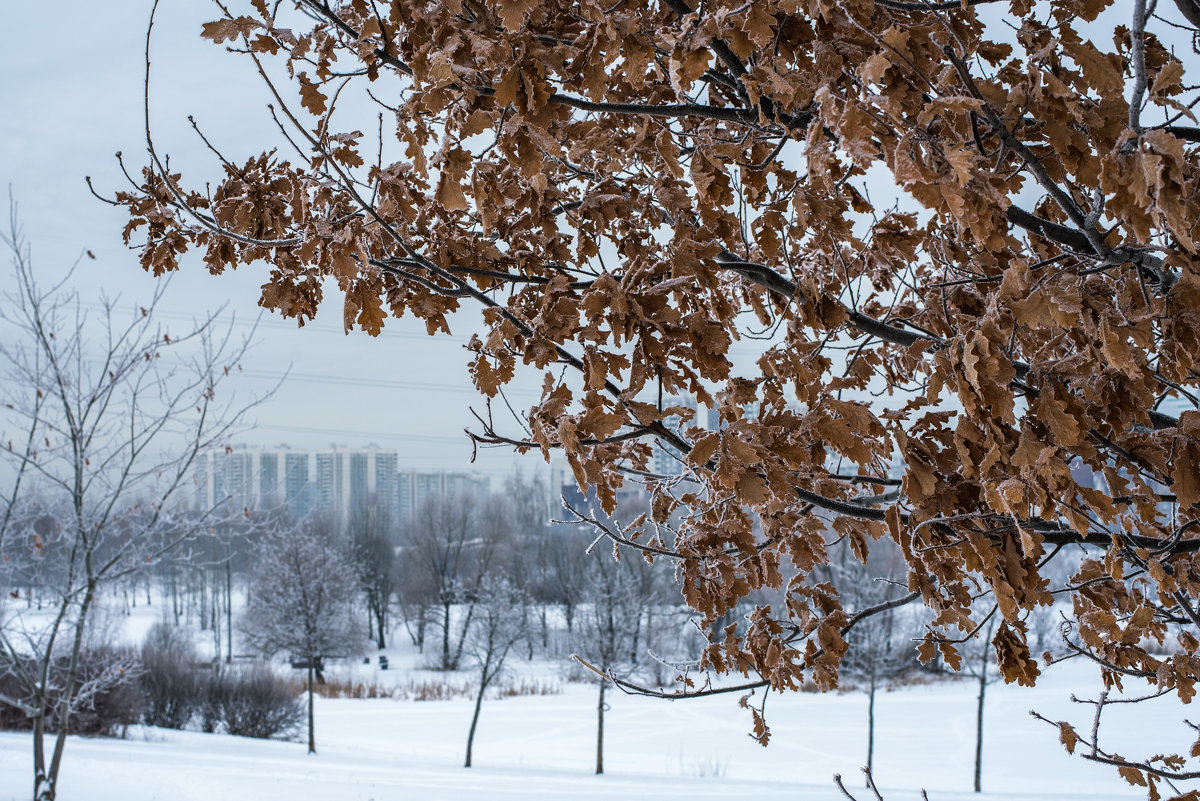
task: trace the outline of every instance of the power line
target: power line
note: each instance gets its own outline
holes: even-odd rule
[[[253,427],[257,429],[263,429],[283,432],[287,433],[291,432],[308,433],[335,436],[352,436],[386,440],[390,439],[410,441],[466,443],[470,441],[465,435],[457,436],[403,433],[397,432],[359,431],[361,430],[301,426],[263,423]]]
[[[270,328],[294,332],[302,330],[300,326],[268,313],[258,319],[227,319],[223,323],[249,328]],[[450,341],[464,343],[470,341],[468,336],[440,333],[435,336],[391,329],[385,326],[383,337],[400,338],[428,341]],[[204,320],[209,314],[159,308],[153,309],[153,316],[188,322]],[[344,334],[344,328],[312,322],[307,322],[302,329],[326,333]],[[104,312],[105,308],[102,304],[95,302],[81,301],[79,305],[86,310]],[[234,313],[228,312],[229,317],[233,318]],[[216,319],[221,320],[224,315],[219,315]]]
[[[388,379],[313,373],[279,372],[249,369],[242,369],[240,374],[250,377],[289,381],[295,381],[328,385],[337,385],[463,393],[477,395],[478,391],[472,386],[448,383],[426,382],[412,382]],[[505,389],[506,394],[532,396],[538,395],[537,390],[519,389]]]
[[[256,320],[230,319],[223,322],[245,328],[267,328],[292,332],[307,330],[330,334],[345,334],[344,328],[308,321],[302,328],[297,324],[291,323],[273,314],[265,314]],[[441,343],[450,342],[464,344],[470,341],[470,336],[441,333],[433,335],[398,330],[385,324],[381,338],[398,338]],[[202,319],[207,315],[187,311],[156,308],[153,316],[190,322]],[[759,354],[764,348],[753,343],[765,341],[752,337],[733,342],[730,346],[730,352],[740,352],[744,354]],[[80,301],[81,308],[103,312],[104,308],[100,303]],[[390,317],[394,322],[400,318]],[[229,312],[231,319],[234,313]]]

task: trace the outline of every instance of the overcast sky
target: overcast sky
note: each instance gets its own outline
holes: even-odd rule
[[[106,3],[58,0],[52,3],[3,3],[0,7],[0,185],[11,185],[40,275],[58,274],[87,249],[98,257],[82,264],[75,279],[85,298],[117,292],[132,305],[152,294],[154,279],[140,270],[135,255],[119,241],[125,215],[90,196],[83,177],[90,175],[100,193],[110,193],[126,185],[113,154],[122,150],[132,170],[146,163],[143,118],[144,45],[150,0],[122,0]],[[452,320],[453,337],[427,338],[420,322],[390,319],[381,338],[341,332],[341,295],[332,290],[316,323],[301,329],[277,316],[264,315],[237,389],[248,395],[271,388],[286,371],[290,376],[275,396],[254,414],[259,427],[238,440],[248,444],[288,444],[298,448],[374,444],[399,450],[405,467],[467,469],[472,447],[461,431],[472,421],[467,407],[481,405],[467,378],[465,343],[478,321],[472,311]],[[215,144],[238,161],[280,141],[266,110],[266,91],[247,60],[198,37],[202,23],[217,16],[210,0],[162,0],[152,44],[152,125],[159,151],[168,153],[194,187],[219,173],[186,119],[191,113]],[[174,280],[162,309],[167,322],[184,327],[191,316],[224,306],[226,315],[247,326],[259,317],[257,301],[266,270],[252,267],[214,278],[193,258]],[[516,457],[505,450],[484,451],[475,467],[497,476],[511,469]],[[533,380],[512,392],[512,401],[526,406],[534,397]],[[757,348],[747,341],[735,346],[735,361],[747,366]],[[879,182],[872,189],[873,197],[893,190]],[[0,269],[0,288],[12,282],[7,269]],[[527,456],[525,463],[531,470],[541,459]]]
[[[81,263],[76,281],[86,300],[106,291],[133,303],[151,296],[154,279],[140,270],[136,257],[119,239],[125,215],[90,196],[84,178],[90,175],[101,194],[125,187],[114,153],[121,150],[133,170],[145,163],[143,108],[144,39],[151,2],[132,0],[104,3],[58,0],[53,3],[3,3],[0,10],[0,186],[11,185],[39,275],[59,274],[86,249],[98,258]],[[421,323],[390,319],[381,338],[341,332],[341,294],[331,291],[316,322],[301,329],[278,316],[262,315],[255,345],[236,388],[246,394],[268,390],[289,369],[291,374],[274,398],[254,412],[259,427],[237,440],[249,444],[287,443],[297,448],[373,444],[399,450],[404,467],[480,470],[496,475],[509,471],[517,458],[507,451],[487,451],[471,469],[471,447],[462,430],[471,421],[468,406],[482,406],[469,381],[465,343],[478,318],[467,313],[452,321],[453,337],[428,338]],[[278,141],[265,108],[265,92],[248,61],[198,37],[201,24],[217,16],[208,0],[162,0],[152,43],[152,120],[157,146],[196,183],[218,174],[186,119],[191,113],[217,145],[237,159],[254,155]],[[266,270],[243,267],[235,273],[212,278],[194,258],[174,279],[162,308],[166,322],[183,327],[191,317],[222,306],[243,325],[260,317],[256,303]],[[11,286],[7,255],[0,264],[0,286]],[[529,389],[512,394],[513,401],[526,404],[535,397]],[[525,457],[529,470],[541,461]]]

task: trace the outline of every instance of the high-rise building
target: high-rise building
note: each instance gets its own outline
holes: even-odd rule
[[[354,512],[370,506],[385,520],[394,520],[396,491],[397,452],[383,450],[372,446],[359,449],[334,448],[316,453],[315,495],[317,508],[327,511],[343,526]]]
[[[549,466],[548,499],[551,516],[555,516],[562,508],[562,499],[577,490],[574,477],[564,457],[555,455],[551,460]]]
[[[197,508],[209,509],[222,504],[232,509],[268,510],[285,509],[294,520],[317,510],[330,515],[336,523],[344,527],[356,511],[370,506],[379,518],[391,524],[410,519],[421,502],[429,496],[452,494],[485,495],[491,490],[487,476],[460,472],[399,471],[399,453],[374,447],[348,448],[336,446],[315,452],[239,447],[205,452],[196,459],[194,502]]]
[[[412,471],[400,470],[395,473],[395,482],[396,516],[399,521],[406,522],[412,520],[415,512],[428,497],[445,495],[464,495],[483,496],[490,492],[490,479],[486,476],[471,473],[435,471]]]
[[[284,494],[283,499],[292,518],[297,519],[308,513],[313,505],[312,489],[309,476],[309,453],[283,453],[284,459]]]
[[[345,482],[342,467],[342,453],[336,450],[320,451],[315,454],[315,469],[313,493],[314,499],[314,508],[318,511],[336,516],[337,506],[341,498]]]
[[[223,506],[236,510],[261,510],[274,509],[285,504],[291,507],[300,503],[307,480],[307,454],[295,454],[286,449],[265,449],[237,447],[204,452],[197,456],[194,471],[195,490],[194,501],[196,508],[205,510]]]
[[[672,431],[683,432],[692,427],[708,428],[713,416],[706,407],[699,406],[694,397],[673,396],[664,399],[662,408],[675,407],[685,407],[691,410],[691,414],[686,416],[672,415],[663,419],[663,426]],[[667,476],[679,475],[682,471],[682,461],[678,450],[665,443],[660,442],[655,446],[653,472]]]

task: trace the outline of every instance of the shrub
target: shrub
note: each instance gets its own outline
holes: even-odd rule
[[[192,643],[179,630],[164,623],[158,623],[151,628],[142,647],[142,670],[140,682],[145,698],[143,721],[149,725],[175,729],[183,729],[202,705],[206,682],[195,670],[196,654]]]
[[[268,738],[286,735],[304,720],[304,706],[285,680],[281,679],[265,666],[256,666],[248,670],[214,675],[208,683],[206,701],[202,709],[202,728],[206,731],[215,731],[218,721],[228,734],[260,738]]]
[[[77,734],[113,736],[138,721],[141,713],[142,695],[137,680],[138,666],[137,657],[131,649],[104,646],[85,650],[80,653],[80,664],[75,687],[99,687],[90,697],[82,698],[72,712],[70,731]],[[32,701],[25,686],[19,679],[18,672],[36,673],[37,668],[32,659],[25,657],[19,665],[10,659],[0,661],[0,695]],[[58,720],[56,713],[69,664],[67,657],[59,657],[51,664],[48,685],[46,731],[57,732]],[[31,730],[33,720],[14,706],[0,703],[0,729],[26,731]]]
[[[144,701],[138,678],[140,672],[136,652],[130,648],[117,648],[105,646],[86,650],[81,653],[81,669],[77,686],[85,686],[90,683],[99,683],[105,687],[73,711],[69,730],[76,734],[106,736],[123,735],[126,728],[138,722],[141,716]],[[62,673],[66,673],[66,659],[58,666]]]

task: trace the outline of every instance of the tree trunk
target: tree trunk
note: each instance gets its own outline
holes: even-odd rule
[[[205,573],[202,569],[199,573],[199,605],[200,627],[201,631],[207,631],[209,626],[208,609],[208,584]]]
[[[450,627],[451,605],[448,603],[443,603],[443,625],[442,660],[441,664],[442,670],[450,670]]]
[[[636,667],[638,663],[638,656],[641,631],[641,618],[640,609],[633,615],[634,621],[630,650],[630,661],[632,665]]]
[[[974,773],[974,792],[981,793],[981,771],[984,706],[987,676],[987,655],[985,650],[980,672],[977,712],[976,743]]]
[[[214,637],[214,655],[216,660],[219,661],[221,657],[221,650],[222,640],[220,628],[221,608],[218,586],[214,580],[214,584],[211,599],[212,628]]]
[[[67,737],[71,722],[71,707],[78,677],[80,656],[82,652],[85,628],[96,591],[95,579],[89,578],[76,621],[76,626],[67,675],[62,689],[59,703],[60,709],[55,721],[56,733],[54,749],[45,776],[45,781],[40,795],[35,795],[36,801],[55,801],[57,789],[57,781]],[[52,659],[53,648],[47,650],[47,659]]]
[[[378,647],[381,651],[386,648],[385,629],[386,631],[386,610],[384,605],[385,604],[376,604],[376,625],[378,637],[377,642]]]
[[[34,783],[33,798],[37,799],[46,778],[45,771],[45,755],[44,748],[45,718],[44,699],[38,699],[37,703],[39,711],[33,720],[33,747],[34,769]]]
[[[870,678],[869,691],[868,720],[868,748],[866,769],[869,775],[873,770],[873,755],[874,733],[875,717],[874,710],[877,682],[873,671]],[[868,775],[867,784],[868,788],[870,787],[871,779]]]
[[[226,559],[226,596],[225,601],[226,635],[227,644],[226,655],[226,663],[230,664],[232,660],[232,623],[231,619],[232,613],[232,583],[230,558]]]
[[[314,715],[314,702],[313,698],[314,694],[313,682],[314,678],[314,664],[315,658],[310,656],[308,662],[307,679],[308,699],[308,754],[316,753],[315,744]]]
[[[596,762],[595,774],[599,775],[603,773],[603,742],[604,728],[605,694],[607,679],[602,678],[599,682],[598,719],[597,739]]]
[[[476,606],[476,602],[472,601],[468,604],[467,613],[460,631],[453,661],[453,666],[456,670],[461,661],[463,650],[473,617]]]
[[[475,702],[472,720],[469,730],[464,767],[469,769],[472,765],[472,753],[473,741],[476,731],[486,684],[482,680],[480,686]]]

